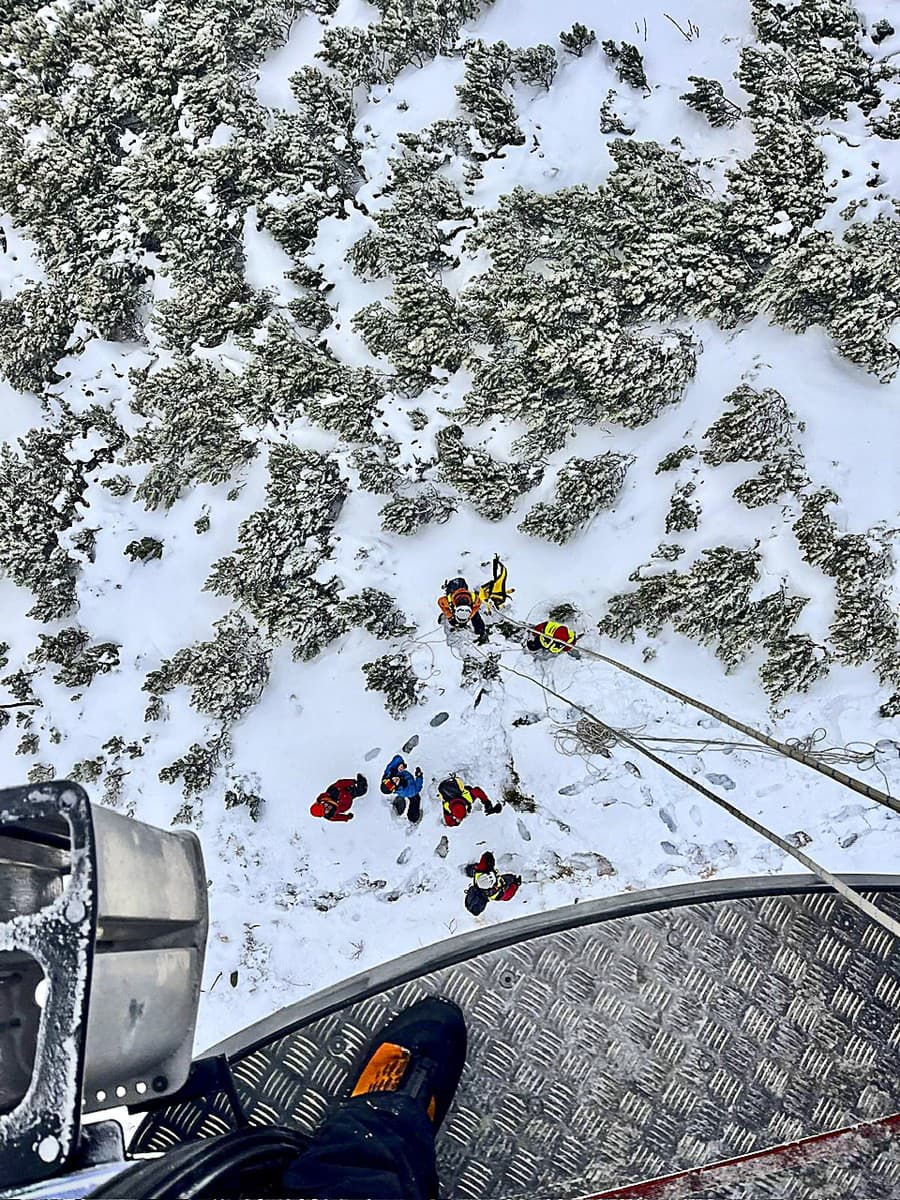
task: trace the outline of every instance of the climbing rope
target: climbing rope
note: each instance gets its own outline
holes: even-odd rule
[[[856,752],[849,748],[832,748],[822,751],[813,750],[808,739],[792,739],[787,742],[780,741],[734,718],[627,665],[582,645],[578,645],[578,652],[623,672],[674,698],[711,716],[768,747],[773,751],[803,764],[861,795],[900,814],[900,802],[885,792],[836,768],[833,762],[858,763],[857,753],[861,754],[863,761],[875,765],[875,751]],[[531,633],[532,626],[505,616],[503,621]],[[544,637],[566,646],[565,640],[544,633]]]
[[[900,922],[878,909],[876,905],[792,844],[728,801],[660,757],[626,732],[608,725],[588,709],[556,691],[545,683],[501,661],[501,669],[531,682],[560,701],[582,713],[584,717],[598,727],[597,736],[601,744],[606,744],[608,735],[614,736],[615,740],[629,746],[724,810],[747,827],[766,839],[798,862],[870,919],[896,938],[900,938]]]

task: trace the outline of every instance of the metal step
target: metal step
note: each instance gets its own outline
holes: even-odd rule
[[[443,1194],[453,1197],[579,1196],[676,1172],[874,1119],[900,1110],[900,956],[890,935],[804,876],[701,885],[612,898],[480,930],[406,957],[309,998],[213,1048],[228,1056],[240,1102],[251,1124],[281,1123],[312,1132],[348,1085],[370,1036],[389,1016],[423,995],[441,993],[461,1003],[470,1031],[470,1055],[456,1101],[437,1143]],[[153,1112],[138,1132],[139,1149],[163,1149],[183,1139],[217,1133],[230,1118],[221,1097],[209,1096]],[[900,877],[847,877],[886,911],[900,916]]]

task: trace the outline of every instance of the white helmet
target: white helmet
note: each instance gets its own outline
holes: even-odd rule
[[[487,891],[492,891],[497,887],[499,882],[496,871],[491,871],[480,873],[475,880],[476,887],[480,890]]]
[[[455,618],[463,622],[468,622],[471,618],[473,614],[472,607],[467,605],[460,605],[455,608]]]

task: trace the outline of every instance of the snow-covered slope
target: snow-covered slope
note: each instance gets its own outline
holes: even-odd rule
[[[900,522],[898,349],[898,89],[885,58],[899,43],[876,24],[899,5],[694,3],[681,14],[654,0],[641,10],[580,0],[458,0],[440,20],[436,4],[309,0],[291,23],[288,4],[109,4],[104,33],[90,4],[61,0],[11,23],[14,54],[2,66],[5,165],[0,166],[0,438],[27,440],[0,463],[0,605],[8,724],[0,732],[4,782],[74,775],[98,798],[153,823],[194,827],[205,844],[212,919],[198,1041],[201,1045],[349,973],[470,927],[463,867],[489,848],[524,884],[510,905],[490,905],[481,923],[658,883],[795,869],[781,853],[624,748],[607,759],[576,754],[564,731],[580,714],[541,689],[541,682],[612,724],[662,737],[730,738],[716,723],[587,658],[534,661],[517,630],[494,629],[487,651],[531,679],[485,664],[484,653],[438,629],[436,598],[448,576],[483,582],[498,551],[510,569],[511,617],[530,623],[567,604],[585,645],[601,649],[782,738],[827,730],[827,744],[875,743],[873,780],[900,782],[892,693],[900,688],[895,547]],[[759,753],[710,747],[680,764],[836,871],[894,871],[900,864],[896,817],[796,765]],[[414,828],[377,792],[381,768],[413,734],[426,781],[424,819]],[[443,828],[435,784],[452,770],[506,803],[501,814]],[[309,816],[310,801],[334,779],[364,771],[370,782],[350,824],[330,825]],[[395,719],[362,669],[386,654],[413,669],[416,701]],[[381,510],[400,499],[423,514],[442,497],[453,514],[402,535]],[[579,500],[554,509],[561,469],[587,459]],[[689,107],[690,75],[720,81],[727,101]],[[625,483],[601,506],[606,453],[625,456]],[[576,21],[597,31],[579,55],[559,42]],[[545,44],[545,82],[516,51]]]

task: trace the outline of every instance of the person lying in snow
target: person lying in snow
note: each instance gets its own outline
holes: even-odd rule
[[[380,790],[385,794],[394,795],[394,809],[398,815],[402,815],[409,801],[407,816],[410,822],[414,824],[418,822],[421,816],[421,792],[423,785],[423,775],[420,767],[416,767],[414,774],[409,771],[401,755],[395,755],[384,769]]]
[[[480,645],[488,641],[488,632],[480,609],[500,608],[514,589],[507,589],[507,569],[500,559],[494,555],[492,579],[484,584],[476,591],[470,588],[464,577],[458,577],[444,582],[444,594],[437,600],[442,616],[438,619],[444,622],[449,629],[458,629],[471,626]]]
[[[442,781],[438,786],[438,791],[441,798],[444,824],[451,827],[459,826],[470,813],[476,800],[481,802],[486,815],[492,815],[500,812],[503,806],[499,803],[493,803],[480,787],[468,788],[459,776],[453,775]]]
[[[530,631],[531,635],[525,643],[527,650],[538,653],[545,651],[553,655],[571,652],[577,640],[577,636],[575,632],[559,622],[547,620],[533,627]]]
[[[350,811],[354,799],[364,795],[368,788],[367,780],[362,774],[358,774],[355,779],[339,779],[327,788],[310,807],[310,812],[313,817],[322,818],[329,821],[344,822],[351,820],[354,814]]]
[[[522,882],[521,877],[510,873],[501,874],[496,871],[494,855],[490,851],[486,851],[477,864],[470,864],[465,867],[465,873],[474,881],[466,892],[465,907],[471,914],[477,916],[483,913],[489,901],[507,901],[513,898]]]

